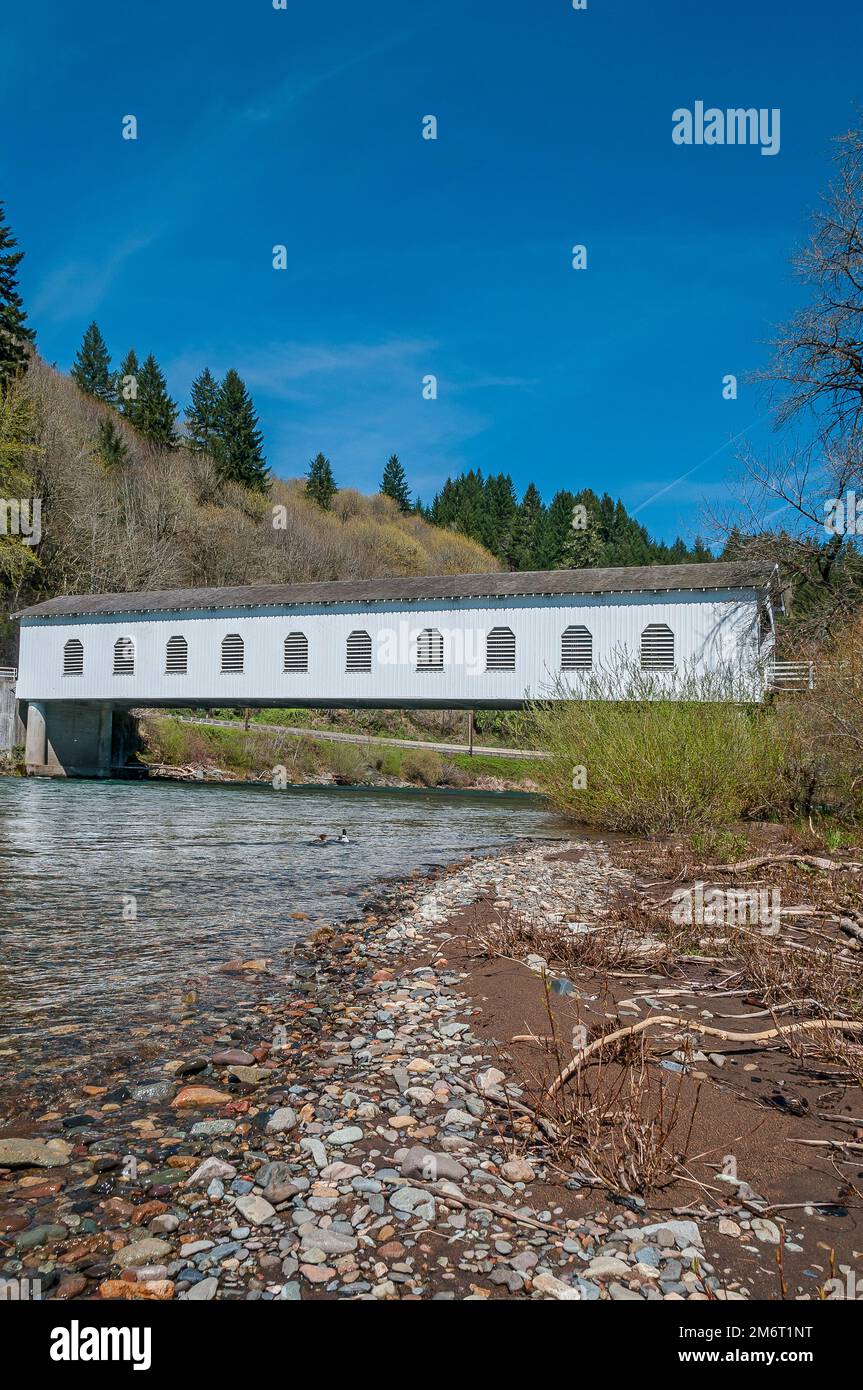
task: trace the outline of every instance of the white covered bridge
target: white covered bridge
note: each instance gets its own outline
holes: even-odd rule
[[[733,561],[708,564],[458,575],[59,597],[23,611],[21,618],[18,698],[27,704],[26,764],[31,772],[44,775],[110,775],[113,710],[145,706],[517,708],[529,700],[588,690],[591,674],[612,673],[623,665],[655,673],[655,690],[673,692],[679,673],[733,672],[746,698],[759,699],[765,690],[765,667],[772,654],[775,571]]]

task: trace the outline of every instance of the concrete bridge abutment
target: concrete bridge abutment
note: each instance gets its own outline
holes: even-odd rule
[[[27,775],[47,777],[110,777],[112,768],[113,707],[107,703],[85,703],[50,701],[30,701],[27,710],[25,749],[25,766]]]

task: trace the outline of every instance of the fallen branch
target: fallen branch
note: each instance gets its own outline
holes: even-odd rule
[[[779,863],[800,863],[826,871],[855,870],[863,869],[863,863],[852,861],[836,861],[815,855],[799,853],[777,855],[773,854],[760,856],[730,864],[702,866],[706,872],[731,873]]]
[[[835,1019],[805,1021],[757,1032],[740,1033],[711,1027],[677,1015],[656,1015],[632,1025],[614,1031],[592,1042],[574,1056],[548,1089],[547,1095],[552,1098],[589,1057],[611,1043],[642,1032],[652,1025],[676,1026],[684,1028],[688,1032],[719,1038],[724,1041],[749,1043],[765,1041],[796,1032],[830,1028],[855,1032],[863,1032],[863,1022],[851,1022]]]
[[[846,1149],[856,1151],[863,1151],[863,1143],[836,1139],[830,1139],[820,1140],[789,1138],[786,1142],[815,1147],[826,1147],[840,1149]]]

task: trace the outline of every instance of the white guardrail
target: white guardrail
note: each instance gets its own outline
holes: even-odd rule
[[[774,691],[799,691],[814,688],[814,663],[808,661],[800,662],[780,662],[772,662],[768,668],[768,678],[769,688]]]

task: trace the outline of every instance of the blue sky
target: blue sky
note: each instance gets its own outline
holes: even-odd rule
[[[3,91],[0,196],[23,250],[22,287],[43,356],[68,369],[87,322],[97,319],[114,354],[155,352],[180,402],[198,370],[237,368],[254,394],[275,473],[295,477],[320,448],[331,457],[338,482],[374,491],[387,455],[397,450],[415,490],[427,500],[447,475],[468,467],[511,472],[518,487],[608,489],[660,537],[695,534],[705,502],[723,505],[734,469],[734,436],[769,442],[763,402],[743,377],[764,360],[771,331],[800,301],[787,261],[829,176],[832,138],[853,124],[862,93],[863,18],[858,0],[727,0],[720,6],[681,0],[592,0],[578,13],[568,0],[441,0],[421,6],[398,0],[288,0],[285,12],[267,0],[73,5],[46,0],[8,9],[0,25],[0,79]],[[672,111],[700,100],[718,107],[781,108],[781,150],[774,158],[753,147],[681,147],[671,142]],[[421,119],[432,113],[440,122],[437,142],[421,139]],[[737,401],[721,399],[725,373],[741,379]],[[588,246],[588,270],[571,269],[571,246]],[[288,246],[288,270],[271,268],[275,243]],[[438,376],[438,400],[422,399],[422,377]],[[120,138],[127,113],[139,120],[137,142]]]

